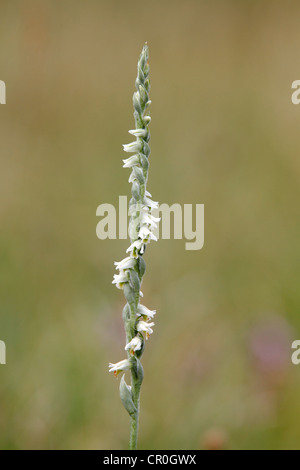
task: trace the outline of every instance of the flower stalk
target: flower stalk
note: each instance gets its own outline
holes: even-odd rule
[[[131,169],[129,181],[132,185],[132,197],[129,204],[130,221],[129,226],[130,245],[127,250],[128,256],[114,265],[120,273],[114,275],[113,283],[117,288],[122,289],[127,302],[122,313],[126,335],[125,350],[127,354],[127,358],[115,364],[109,364],[110,370],[115,376],[126,371],[130,371],[131,377],[131,386],[127,385],[124,373],[120,383],[120,398],[131,419],[129,448],[134,451],[137,447],[140,401],[140,392],[144,374],[142,365],[140,361],[145,345],[145,341],[153,331],[155,310],[151,310],[140,304],[140,298],[142,297],[141,286],[146,267],[143,257],[147,245],[153,240],[157,240],[153,232],[160,220],[151,214],[152,209],[158,207],[158,203],[153,201],[150,194],[146,189],[148,178],[150,147],[149,143],[150,137],[149,126],[151,119],[147,112],[151,103],[149,99],[150,83],[149,76],[148,47],[145,43],[140,56],[137,69],[136,88],[133,98],[135,129],[128,131],[137,139],[131,143],[123,145],[124,151],[134,154],[128,158],[123,160],[123,167]]]

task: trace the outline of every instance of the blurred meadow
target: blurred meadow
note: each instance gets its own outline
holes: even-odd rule
[[[114,270],[113,262],[123,259],[127,240],[103,240],[96,238],[96,207],[102,203],[118,204],[118,195],[129,195],[128,170],[122,169],[122,144],[131,141],[127,131],[133,128],[132,100],[138,55],[145,41],[149,43],[151,74],[151,160],[149,190],[160,203],[205,204],[205,245],[202,251],[185,251],[184,240],[164,240],[151,244],[145,256],[147,267],[143,288],[145,305],[158,310],[155,329],[143,357],[145,376],[143,387],[139,448],[145,449],[300,449],[300,369],[291,364],[291,342],[300,338],[299,239],[300,108],[291,104],[291,83],[299,78],[299,2],[287,0],[247,0],[122,2],[114,0],[60,1],[19,0],[2,3],[0,19],[0,77],[7,85],[7,104],[0,107],[0,337],[7,345],[7,364],[0,366],[0,449],[127,449],[129,420],[119,398],[117,379],[108,373],[108,363],[123,359],[125,341],[121,316],[124,297],[111,283]]]

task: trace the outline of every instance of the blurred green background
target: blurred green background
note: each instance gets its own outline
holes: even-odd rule
[[[166,203],[205,203],[205,245],[202,251],[185,251],[184,240],[162,240],[150,246],[146,253],[147,271],[143,286],[145,305],[157,309],[155,332],[148,343],[143,359],[144,377],[139,448],[150,449],[300,449],[300,369],[291,364],[291,342],[300,337],[299,238],[300,107],[291,104],[291,83],[299,78],[299,1],[172,0],[147,2],[106,0],[72,0],[46,2],[26,0],[2,3],[0,21],[0,79],[7,83],[7,106],[0,106],[0,221],[0,339],[7,343],[7,365],[0,367],[0,449],[110,449],[127,448],[129,419],[119,399],[118,380],[108,373],[107,363],[122,360],[125,341],[121,316],[124,296],[111,285],[115,262],[123,258],[128,241],[102,240],[96,238],[96,207],[102,203],[118,204],[118,196],[129,194],[128,170],[122,169],[122,144],[131,141],[127,130],[133,128],[132,101],[138,56],[145,40],[149,43],[151,72],[151,167],[149,187],[154,199]]]

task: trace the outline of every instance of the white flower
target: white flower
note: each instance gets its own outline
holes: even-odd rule
[[[160,218],[152,216],[152,215],[147,212],[148,211],[143,210],[141,214],[141,222],[142,224],[146,224],[150,225],[150,226],[155,228],[157,227],[157,223],[155,223],[160,221]]]
[[[132,171],[129,177],[128,181],[129,183],[133,183],[136,179],[136,177],[133,171]]]
[[[130,257],[127,257],[122,260],[123,261],[118,262],[114,262],[114,264],[118,270],[122,270],[131,269],[135,267],[136,261],[135,259]]]
[[[137,310],[137,314],[143,316],[144,318],[147,317],[148,319],[152,319],[156,313],[156,310],[151,310],[144,306],[145,305],[139,304]]]
[[[157,237],[151,232],[150,231],[148,242],[149,244],[150,240],[158,241]]]
[[[125,359],[115,364],[111,363],[109,363],[109,372],[114,372],[114,375],[117,376],[120,372],[124,371],[129,370],[131,365],[129,360],[127,359]]]
[[[137,137],[144,137],[148,134],[147,133],[146,129],[136,129],[132,130],[127,131],[132,135],[133,135]]]
[[[116,284],[116,286],[118,289],[122,289],[123,288],[123,284],[128,282],[128,277],[126,273],[127,272],[121,271],[120,274],[115,274],[113,277],[113,279],[112,284]]]
[[[144,201],[145,205],[151,209],[157,209],[159,205],[158,202],[153,201],[147,197],[146,197]]]
[[[138,321],[137,326],[137,331],[139,331],[141,333],[145,333],[146,335],[146,339],[148,339],[149,335],[153,333],[152,327],[155,325],[152,321],[152,323],[148,323],[144,321],[140,320],[142,321]]]
[[[157,237],[151,232],[147,225],[142,225],[139,232],[139,238],[141,238],[142,239],[144,243],[150,242],[150,240],[154,240],[157,241]]]
[[[138,177],[136,171],[134,171],[135,168],[139,168],[141,172],[141,169],[139,167],[135,166],[134,165],[133,170],[130,175],[128,182],[131,183],[135,182],[133,181],[138,181]]]
[[[142,255],[144,252],[144,245],[143,240],[138,239],[130,245],[130,247],[125,251],[128,253],[130,252],[134,258],[136,258],[138,257],[138,253],[136,252],[140,252]]]
[[[150,219],[154,222],[158,222],[156,223],[160,222],[161,218],[160,217],[156,217],[150,214],[149,218],[150,216]]]
[[[145,225],[142,225],[139,231],[139,238],[143,240],[143,242],[146,238],[147,239],[151,232],[150,231],[147,225],[143,224]]]
[[[150,192],[146,190],[145,193],[146,196],[151,197],[152,197],[151,193]]]
[[[125,350],[130,352],[131,355],[134,355],[134,352],[140,350],[142,346],[142,340],[137,336],[136,336],[125,346]]]
[[[139,152],[142,148],[142,142],[139,141],[135,141],[128,144],[124,144],[123,146],[123,150],[126,152]]]
[[[134,166],[140,164],[139,157],[137,154],[123,160],[124,163],[123,168],[130,168]]]

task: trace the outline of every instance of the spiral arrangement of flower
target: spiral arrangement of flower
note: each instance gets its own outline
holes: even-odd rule
[[[151,195],[146,189],[148,177],[150,148],[149,143],[150,137],[149,126],[151,119],[148,113],[150,103],[149,96],[150,87],[148,58],[149,56],[148,47],[146,43],[143,48],[138,62],[136,83],[136,91],[133,95],[133,100],[135,124],[135,129],[128,132],[135,137],[136,141],[123,146],[125,152],[134,153],[128,158],[123,160],[123,167],[131,169],[129,181],[132,185],[132,197],[129,204],[130,221],[129,226],[130,245],[127,251],[128,256],[119,262],[114,262],[119,273],[114,275],[113,283],[118,288],[123,290],[127,302],[123,310],[123,318],[126,335],[125,351],[127,352],[127,358],[115,364],[109,364],[109,369],[115,376],[126,371],[131,371],[131,386],[126,384],[124,374],[120,383],[120,397],[131,418],[130,449],[137,449],[138,427],[140,399],[140,391],[143,378],[143,370],[140,360],[144,350],[145,342],[153,331],[155,310],[150,310],[139,302],[142,296],[141,285],[146,267],[143,256],[147,245],[153,240],[158,240],[153,232],[160,220],[151,214],[152,209],[157,208],[159,204],[151,199]]]

